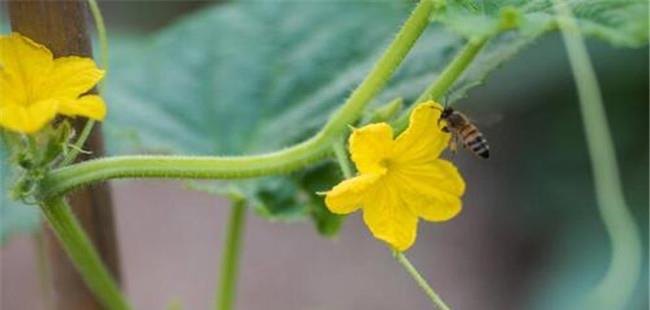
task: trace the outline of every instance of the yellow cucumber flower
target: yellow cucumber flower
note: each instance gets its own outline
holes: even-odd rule
[[[69,116],[85,116],[92,119],[101,120],[105,117],[106,109],[103,99],[96,95],[82,95],[91,89],[104,75],[104,71],[97,68],[95,62],[89,58],[73,56],[54,58],[49,49],[18,33],[13,33],[6,35],[0,35],[0,126],[13,131],[25,133],[33,133],[39,130],[54,118],[58,114]]]
[[[348,214],[362,207],[364,221],[375,237],[386,242],[398,251],[405,251],[413,244],[416,238],[418,217],[430,221],[445,221],[451,219],[461,211],[461,203],[460,196],[464,193],[465,183],[456,168],[451,162],[438,158],[449,142],[451,134],[443,132],[440,128],[444,122],[439,123],[442,107],[437,103],[430,101],[417,106],[411,115],[409,128],[394,140],[392,128],[386,123],[371,124],[354,130],[349,139],[349,151],[359,173],[356,177],[341,182],[326,194],[325,202],[331,212],[339,214]]]

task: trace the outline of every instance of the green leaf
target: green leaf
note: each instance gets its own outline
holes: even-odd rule
[[[552,0],[534,0],[530,1],[520,0],[466,0],[464,1],[448,1],[443,14],[436,16],[435,20],[440,21],[455,32],[467,38],[472,38],[478,36],[489,36],[507,29],[518,28],[522,35],[533,35],[556,28],[555,21],[556,17],[554,12]],[[648,42],[648,2],[644,0],[573,0],[568,2],[577,20],[579,27],[584,34],[589,35],[618,46],[631,47],[636,47],[644,45]]]
[[[112,68],[106,86],[110,111],[106,126],[109,150],[113,154],[141,152],[226,155],[249,154],[276,150],[303,140],[317,131],[324,123],[328,116],[363,78],[379,55],[388,44],[411,9],[411,5],[383,3],[304,3],[288,2],[272,3],[254,2],[216,6],[193,15],[149,38],[118,42],[119,48],[113,51]],[[212,192],[223,192],[234,187],[236,191],[242,193],[260,215],[275,219],[314,218],[321,232],[331,235],[341,220],[325,211],[320,198],[296,180],[302,175],[271,177],[248,181],[210,183],[224,190],[208,190]],[[445,45],[449,49],[450,39],[447,35],[446,43],[430,52],[423,50],[427,57],[437,58]],[[427,73],[433,64],[427,60],[427,66],[410,68],[411,72]],[[338,181],[333,180],[319,189],[326,190]]]
[[[309,207],[311,217],[314,222],[319,233],[325,236],[333,236],[338,232],[343,222],[344,217],[330,212],[325,205],[323,197],[321,193],[330,189],[332,185],[338,183],[343,177],[339,171],[338,165],[333,162],[328,162],[312,168],[305,171],[303,175],[297,178],[297,182],[307,194],[307,204]]]
[[[36,206],[22,204],[11,199],[10,190],[15,179],[14,175],[15,171],[9,161],[9,155],[4,144],[0,142],[0,225],[0,245],[4,244],[8,239],[12,235],[20,233],[28,233],[37,230],[40,222],[39,211]]]
[[[315,133],[362,79],[396,32],[412,7],[408,4],[387,2],[276,2],[237,2],[213,7],[187,17],[150,37],[113,40],[111,71],[108,77],[106,95],[110,110],[106,125],[109,150],[112,154],[151,153],[217,155],[251,154],[277,150],[301,141]],[[322,197],[315,196],[314,178],[322,178],[317,190],[322,191],[332,187],[338,179],[316,175],[309,177],[301,174],[244,181],[207,183],[211,193],[226,193],[233,190],[244,195],[260,215],[274,219],[291,219],[312,217],[322,233],[331,234],[338,229],[340,218],[333,216],[322,206]],[[433,81],[465,43],[465,37],[447,31],[438,23],[432,23],[384,90],[374,100],[369,110],[375,109],[400,96],[409,104]],[[493,5],[486,8],[489,23],[500,17],[495,27],[510,28],[516,25],[517,29],[501,33],[488,44],[449,92],[451,100],[455,100],[483,81],[489,73],[551,28],[541,5],[536,13],[522,15],[514,9]],[[452,15],[443,15],[443,23],[455,30],[449,22]],[[318,169],[336,169],[331,165],[327,165]]]

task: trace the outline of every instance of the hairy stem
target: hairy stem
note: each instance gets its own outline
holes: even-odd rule
[[[337,134],[347,126],[355,121],[359,116],[365,106],[385,85],[392,74],[410,50],[425,28],[429,23],[428,19],[434,7],[433,2],[429,0],[421,0],[409,17],[396,37],[364,80],[355,90],[342,108],[337,111],[323,129],[323,133],[333,133]]]
[[[100,51],[101,67],[108,73],[108,43],[105,26],[101,12],[96,0],[88,0],[89,5],[96,27],[100,45]],[[89,119],[86,122],[79,137],[61,163],[60,166],[67,166],[75,160],[81,151],[95,124],[95,120]],[[103,92],[103,82],[101,82],[98,87],[100,92]]]
[[[394,255],[396,259],[416,282],[418,285],[425,293],[430,299],[433,304],[437,309],[444,310],[448,310],[450,309],[439,296],[430,286],[424,278],[420,274],[417,270],[403,254],[403,253],[394,250]]]
[[[624,200],[623,190],[614,147],[608,124],[600,90],[585,44],[570,10],[565,1],[555,0],[555,9],[559,16],[558,21],[566,47],[577,88],[585,133],[593,172],[596,195],[600,214],[612,244],[610,266],[601,282],[592,292],[587,301],[587,309],[623,309],[632,295],[639,279],[641,263],[641,242],[637,225]]]
[[[242,245],[242,233],[245,227],[246,203],[244,199],[235,199],[233,202],[227,228],[227,233],[223,249],[221,266],[219,287],[217,293],[216,310],[232,310],[235,299],[240,254]]]
[[[466,44],[458,53],[449,65],[445,68],[434,82],[430,84],[408,109],[404,111],[396,121],[392,124],[397,132],[401,132],[407,127],[409,118],[411,111],[420,103],[432,99],[438,100],[453,84],[461,75],[464,71],[472,62],[476,56],[488,40],[488,38],[479,38],[468,41]]]
[[[89,288],[95,295],[105,308],[111,310],[125,310],[132,309],[125,298],[120,291],[117,284],[101,261],[99,256],[81,227],[68,205],[63,198],[55,198],[41,203],[41,209],[48,222]]]
[[[333,144],[333,149],[338,163],[340,167],[344,177],[346,179],[350,178],[354,176],[354,171],[352,167],[345,148],[345,143],[343,138]]]
[[[295,170],[326,156],[330,150],[332,139],[337,138],[347,125],[353,123],[359,116],[368,102],[381,90],[428,24],[428,19],[434,7],[430,0],[422,0],[415,8],[395,38],[364,80],[351,95],[340,109],[336,111],[318,134],[304,142],[277,152],[252,156],[222,157],[209,156],[197,157],[167,156],[130,156],[112,157],[84,162],[57,169],[47,176],[43,183],[41,197],[51,197],[61,195],[74,188],[87,184],[115,178],[207,178],[214,179],[243,178],[285,173]]]

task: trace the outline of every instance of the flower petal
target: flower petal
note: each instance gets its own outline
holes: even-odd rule
[[[103,100],[100,96],[96,95],[87,95],[75,100],[62,100],[59,106],[58,112],[65,115],[70,116],[84,116],[96,120],[103,120],[106,114],[106,108],[105,104]]]
[[[422,218],[428,221],[437,222],[442,222],[450,220],[459,214],[462,209],[462,202],[459,197],[453,196],[439,195],[441,196],[424,196],[419,199],[413,199],[408,202],[408,206],[413,213]]]
[[[395,157],[398,162],[425,162],[433,158],[437,158],[444,149],[448,146],[451,135],[442,131],[439,122],[440,116],[443,108],[437,103],[432,101],[418,105],[411,114],[409,126],[396,140],[395,147]]]
[[[406,167],[401,167],[397,173],[391,174],[391,178],[395,178],[395,185],[402,194],[409,207],[412,212],[428,221],[445,221],[450,219],[457,215],[461,210],[461,201],[460,197],[464,193],[465,187],[465,183],[455,166],[446,160],[437,159],[425,165],[417,165]]]
[[[387,123],[379,123],[367,125],[359,129],[354,130],[349,139],[349,146],[351,157],[355,164],[358,170],[361,174],[370,173],[384,173],[386,168],[380,165],[381,160],[387,158],[390,154],[394,145],[392,128]]]
[[[0,68],[0,107],[10,105],[25,105],[27,102],[27,93],[24,87],[22,79],[15,75],[10,74],[6,71]]]
[[[53,65],[53,57],[51,52],[45,47],[18,33],[10,33],[12,34],[0,36],[0,68],[3,72],[3,96],[6,89],[11,89],[9,101],[2,100],[4,104],[29,104],[32,102],[27,102],[30,93],[34,91],[34,87],[40,84],[49,73]]]
[[[347,214],[356,211],[360,206],[361,201],[366,194],[370,186],[376,183],[379,178],[379,175],[371,174],[366,174],[346,180],[340,183],[327,193],[325,200],[326,205],[331,212],[338,214]]]
[[[0,107],[0,126],[17,132],[28,133],[33,133],[39,130],[55,117],[58,104],[56,100],[45,100],[27,106],[21,105],[8,105]]]
[[[418,219],[404,203],[403,199],[401,199],[397,190],[386,184],[382,186],[377,187],[373,192],[366,196],[363,202],[363,217],[364,221],[374,236],[378,239],[385,241],[398,251],[406,251],[415,241],[417,233],[417,225]]]
[[[40,96],[57,98],[58,99],[75,99],[80,95],[88,91],[98,83],[104,77],[105,71],[98,69],[94,61],[90,58],[72,56],[55,59],[53,70],[45,82],[41,86],[38,92]]]

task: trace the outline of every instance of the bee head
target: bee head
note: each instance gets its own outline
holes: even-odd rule
[[[448,118],[452,113],[453,115],[454,110],[450,107],[445,107],[441,114],[440,118],[444,119]]]

